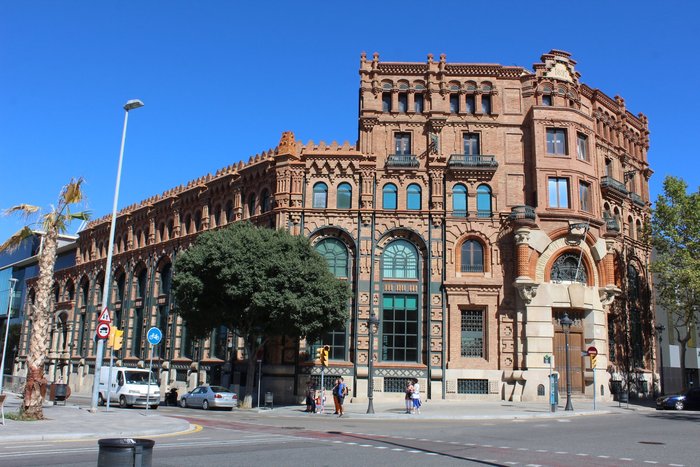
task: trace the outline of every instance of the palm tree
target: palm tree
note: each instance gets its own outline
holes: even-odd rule
[[[49,339],[49,330],[51,318],[50,300],[56,259],[59,234],[65,233],[70,222],[75,219],[86,220],[90,217],[88,211],[72,212],[70,207],[84,200],[84,195],[81,186],[84,179],[72,179],[61,191],[58,204],[46,213],[42,213],[39,207],[26,204],[21,204],[5,210],[6,215],[17,213],[28,219],[36,217],[36,221],[29,224],[13,235],[0,246],[0,252],[17,248],[23,240],[35,234],[29,225],[40,224],[44,233],[38,260],[39,266],[39,276],[33,309],[29,310],[27,317],[31,319],[32,326],[27,363],[28,369],[21,412],[26,419],[43,419],[42,404],[43,400],[41,388],[47,384],[44,375],[44,365]]]

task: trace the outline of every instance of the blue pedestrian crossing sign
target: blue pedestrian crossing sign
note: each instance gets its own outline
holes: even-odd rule
[[[148,330],[147,337],[148,342],[152,345],[155,345],[159,344],[162,338],[162,333],[159,328],[155,327],[153,327]]]

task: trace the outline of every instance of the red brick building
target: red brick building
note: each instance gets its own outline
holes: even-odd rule
[[[164,330],[163,344],[155,349],[164,387],[202,382],[240,384],[244,356],[232,330],[216,329],[208,340],[194,343],[171,308],[169,289],[173,261],[201,232],[243,220],[308,236],[336,274],[352,284],[351,317],[344,328],[330,333],[323,343],[331,345],[330,375],[343,375],[357,398],[368,395],[369,319],[373,314],[379,321],[375,342],[374,397],[398,397],[408,377],[417,377],[430,398],[481,398],[515,400],[546,400],[549,369],[545,356],[564,377],[563,331],[558,321],[565,312],[570,318],[572,390],[591,396],[593,390],[589,359],[579,351],[597,347],[597,379],[607,398],[614,381],[634,372],[634,389],[644,393],[653,381],[652,321],[648,301],[648,250],[643,237],[649,213],[647,152],[650,138],[646,116],[629,113],[621,96],[613,98],[580,82],[575,63],[567,52],[551,50],[532,69],[490,64],[448,63],[444,55],[419,63],[384,62],[361,54],[359,127],[357,145],[296,142],[292,132],[283,134],[278,147],[122,210],[118,215],[111,302],[116,323],[125,329],[125,348],[118,357],[126,366],[143,364],[147,354],[145,330],[154,325]],[[109,231],[109,217],[103,217],[79,234],[76,266],[56,274],[55,330],[48,375],[58,373],[78,391],[91,384],[95,349],[92,338],[99,306]],[[263,391],[273,391],[277,400],[300,397],[308,380],[319,376],[313,345],[289,336],[268,347],[262,359]]]

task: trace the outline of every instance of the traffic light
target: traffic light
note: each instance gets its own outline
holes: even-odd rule
[[[117,330],[115,326],[110,326],[110,331],[107,342],[107,348],[113,348],[114,344],[115,332]]]
[[[124,332],[123,330],[113,329],[114,335],[112,347],[114,351],[122,349],[123,344],[123,336]],[[111,333],[110,335],[110,340],[111,338]]]
[[[317,357],[320,361],[320,362],[323,366],[328,367],[328,356],[330,348],[330,346],[326,345],[322,346],[324,347],[319,347],[317,350]]]

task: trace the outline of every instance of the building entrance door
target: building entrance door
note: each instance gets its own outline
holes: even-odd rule
[[[573,313],[569,312],[569,317],[575,321],[569,332],[569,349],[571,380],[571,389],[572,393],[583,393],[585,388],[584,379],[584,358],[582,354],[584,343],[582,320]],[[559,374],[559,387],[561,392],[566,392],[566,357],[565,334],[558,322],[560,317],[556,313],[554,344],[555,367]]]

